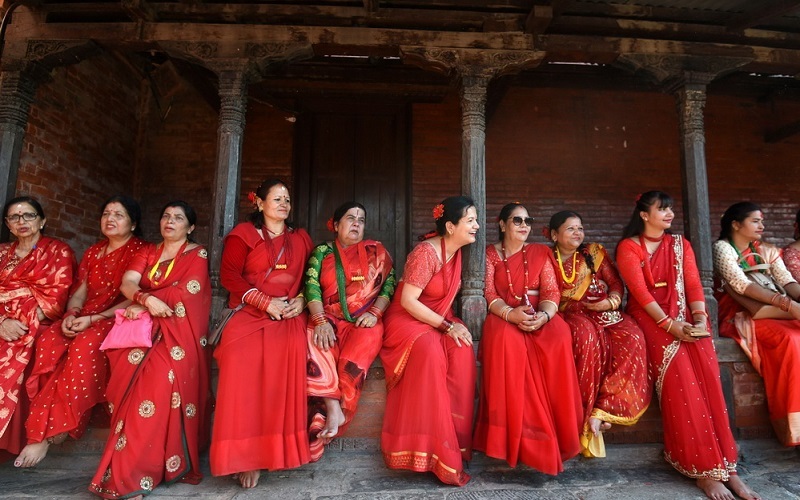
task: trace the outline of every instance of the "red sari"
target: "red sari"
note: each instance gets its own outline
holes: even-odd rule
[[[214,354],[219,370],[217,401],[210,453],[211,472],[216,476],[261,469],[274,470],[296,468],[310,461],[308,429],[306,366],[308,355],[306,336],[307,315],[305,311],[296,317],[274,321],[264,312],[248,304],[227,323]],[[287,230],[281,235],[265,241],[252,224],[248,222],[237,225],[226,237],[220,272],[221,283],[230,292],[229,307],[239,305],[246,291],[255,288],[271,297],[296,297],[301,290],[303,272],[313,245],[307,233],[301,229]],[[266,273],[276,261],[282,268],[276,265],[265,280]],[[279,259],[280,247],[285,249]]]
[[[339,400],[346,420],[339,428],[339,435],[343,434],[355,414],[367,371],[381,348],[384,328],[380,317],[373,327],[357,327],[345,317],[339,294],[336,260],[331,243],[325,243],[316,247],[310,258],[306,275],[305,295],[308,302],[317,301],[322,303],[327,319],[333,327],[337,337],[335,345],[327,352],[317,347],[313,342],[314,324],[309,324],[307,331],[309,350],[308,375],[308,393],[312,398],[313,414],[310,433],[312,461],[320,459],[325,446],[332,439],[320,439],[316,437],[325,424],[325,408],[323,398],[333,398]],[[391,257],[380,242],[367,240],[345,248],[338,248],[343,264],[341,268],[345,285],[345,298],[348,315],[353,320],[368,310],[379,296],[390,300],[394,292],[395,282]]]
[[[800,446],[800,321],[789,319],[755,319],[730,295],[716,287],[719,306],[719,321],[720,335],[735,339],[750,359],[754,367],[763,378],[771,422],[778,438],[786,446]],[[736,293],[742,294],[750,282],[739,264],[739,257],[734,247],[726,241],[720,240],[714,244],[714,265],[717,278],[728,284]],[[742,253],[745,267],[764,263],[769,266],[768,272],[780,286],[784,286],[796,280],[784,264],[778,249],[771,245],[756,242],[752,245],[761,258],[757,261],[749,248]],[[792,258],[791,252],[787,252],[787,257]]]
[[[583,418],[579,387],[574,364],[569,327],[557,313],[538,331],[527,333],[495,314],[489,314],[484,324],[478,355],[482,365],[482,375],[478,416],[475,432],[475,449],[482,450],[489,456],[505,460],[513,467],[519,462],[551,475],[563,471],[563,462],[580,452],[579,434]],[[500,298],[513,307],[521,305],[514,293],[522,294],[525,280],[524,260],[528,260],[529,300],[534,308],[542,301],[559,302],[559,290],[547,247],[539,244],[530,244],[507,259],[512,282],[518,288],[511,290],[505,264],[493,245],[487,246],[487,255],[485,295],[487,302]]]
[[[387,399],[380,447],[388,468],[422,472],[431,471],[444,483],[462,486],[471,478],[463,469],[462,460],[469,460],[471,456],[473,412],[476,371],[474,352],[469,346],[458,347],[450,337],[411,316],[401,305],[402,292],[406,282],[422,289],[419,301],[450,321],[461,321],[453,316],[452,305],[461,282],[461,254],[459,250],[444,266],[437,255],[444,255],[444,243],[440,250],[427,241],[415,247],[408,256],[403,279],[384,317],[385,336],[380,355],[386,373]]]
[[[205,349],[211,298],[211,290],[206,249],[199,247],[186,251],[173,260],[160,262],[154,277],[161,277],[158,283],[151,281],[149,271],[160,256],[161,246],[147,245],[137,252],[128,268],[141,274],[140,288],[166,303],[175,313],[170,317],[153,317],[154,340],[151,348],[126,348],[107,350],[111,371],[107,392],[111,423],[111,431],[94,477],[89,487],[90,492],[105,498],[115,498],[149,494],[161,482],[171,483],[178,481],[196,484],[202,479],[199,458],[199,449],[208,416],[206,403],[209,392],[209,370]],[[174,267],[168,271],[171,261]]]
[[[105,394],[108,377],[108,363],[106,355],[98,349],[114,322],[113,318],[96,321],[74,338],[65,337],[62,332],[60,320],[51,325],[36,342],[36,355],[33,370],[26,383],[29,394],[36,393],[31,402],[30,410],[26,425],[28,443],[37,443],[66,432],[76,440],[85,432],[93,406],[106,400]],[[123,275],[135,253],[145,244],[142,240],[132,236],[126,244],[106,255],[107,240],[102,241],[89,248],[82,259],[74,289],[86,282],[87,297],[77,316],[96,315],[125,300],[119,289]]]
[[[617,258],[621,275],[630,289],[627,312],[635,318],[644,332],[647,344],[651,376],[656,382],[656,389],[662,413],[664,431],[665,459],[679,472],[691,478],[706,478],[726,482],[731,474],[736,474],[737,450],[729,425],[728,414],[721,387],[719,367],[712,338],[706,338],[692,342],[682,342],[658,326],[643,307],[655,301],[671,318],[691,321],[689,303],[705,301],[702,286],[691,246],[682,237],[666,234],[656,251],[649,258],[642,239],[638,241],[628,238],[620,242],[617,249]]]
[[[598,244],[588,244],[585,250],[592,256],[594,272],[589,268],[584,252],[576,252],[576,270],[572,266],[572,258],[564,261],[560,284],[562,292],[559,308],[572,333],[574,359],[577,370],[584,410],[584,422],[581,440],[584,456],[605,456],[602,435],[595,437],[588,426],[588,418],[593,417],[613,424],[634,425],[649,406],[652,390],[652,384],[647,367],[647,353],[644,335],[635,321],[629,316],[616,311],[600,313],[585,308],[585,299],[594,280],[607,284],[608,294],[615,293],[621,298],[624,293],[624,286],[618,273],[603,247]],[[567,282],[567,276],[574,278],[571,282]]]
[[[30,361],[34,351],[34,341],[51,323],[63,314],[75,268],[74,252],[65,243],[42,235],[29,254],[20,260],[16,255],[17,242],[0,244],[0,315],[10,319],[15,319],[29,327],[28,334],[15,341],[0,341],[3,346],[0,362],[0,392],[3,396],[0,400],[0,449],[17,455],[26,444],[24,425],[28,410],[29,394],[21,389],[23,380],[31,368]],[[36,309],[40,307],[46,318],[41,323]]]

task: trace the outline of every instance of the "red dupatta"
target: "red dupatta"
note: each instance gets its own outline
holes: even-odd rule
[[[385,248],[378,241],[366,240],[346,248],[340,255],[350,269],[359,269],[362,265],[359,250],[363,249],[367,270],[362,270],[364,280],[351,280],[351,276],[345,276],[345,283],[346,301],[349,314],[354,318],[360,315],[373,304],[379,293],[392,268],[392,260]],[[320,275],[320,282],[322,293],[322,301],[326,313],[338,318],[344,318],[337,283],[335,258],[332,252],[323,260]]]
[[[645,282],[650,293],[662,309],[669,317],[683,321],[687,317],[688,309],[684,287],[683,266],[683,238],[679,235],[674,235],[666,233],[662,242],[651,256],[647,258],[648,254],[640,236],[640,254]],[[629,308],[631,310],[638,308],[642,309],[641,305],[633,301]]]
[[[386,385],[388,391],[397,384],[402,376],[410,353],[415,341],[423,334],[435,328],[414,318],[401,306],[401,299],[405,283],[401,281],[391,304],[384,316],[385,334],[381,355],[386,373]],[[460,288],[462,263],[459,249],[449,261],[445,261],[444,241],[442,239],[441,252],[443,265],[439,271],[434,273],[420,295],[418,300],[433,311],[451,321],[455,319],[451,309],[454,299]],[[414,272],[412,256],[410,254],[405,271],[406,275]],[[420,247],[431,244],[426,242],[413,249],[412,254],[426,250]]]

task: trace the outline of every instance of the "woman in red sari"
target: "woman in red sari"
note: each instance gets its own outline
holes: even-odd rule
[[[4,397],[0,401],[0,450],[17,455],[22,450],[26,443],[24,426],[28,410],[29,395],[23,385],[24,378],[30,373],[35,340],[51,323],[62,316],[73,279],[75,260],[72,250],[63,242],[42,235],[46,220],[42,207],[34,198],[24,196],[11,199],[4,208],[5,223],[17,241],[0,245],[0,336],[3,346],[0,358],[0,390]]]
[[[646,347],[643,333],[631,317],[618,311],[624,292],[624,285],[615,267],[603,246],[595,243],[584,245],[584,230],[581,216],[574,211],[561,211],[551,217],[548,228],[548,234],[554,243],[552,256],[560,279],[561,297],[559,308],[572,333],[573,350],[584,409],[584,419],[581,441],[583,455],[589,457],[605,457],[602,433],[614,424],[634,425],[649,406],[651,396],[652,384],[647,367]]]
[[[794,224],[794,242],[784,248],[782,258],[787,268],[792,275],[795,281],[800,282],[800,210],[796,214],[796,218]]]
[[[764,224],[763,213],[757,204],[750,202],[740,202],[729,207],[722,217],[720,238],[713,246],[715,275],[724,287],[718,289],[720,334],[737,341],[751,360],[755,369],[763,377],[771,420],[779,440],[786,446],[800,446],[800,303],[796,302],[800,294],[800,286],[784,264],[777,247],[761,241]],[[755,278],[766,278],[769,289],[748,279],[748,275],[760,274]],[[744,298],[755,302],[754,306],[744,307],[740,302]]]
[[[230,292],[229,307],[246,304],[226,325],[214,354],[219,370],[217,401],[210,454],[211,471],[214,476],[237,474],[242,488],[256,487],[262,469],[273,470],[296,468],[310,461],[306,367],[308,356],[306,329],[305,299],[301,292],[304,268],[312,249],[310,237],[303,229],[294,229],[287,221],[292,207],[289,192],[283,181],[265,180],[250,197],[257,209],[250,217],[250,221],[239,224],[226,236],[220,271],[221,284]]]
[[[703,290],[691,245],[682,237],[667,232],[674,218],[672,197],[660,191],[649,191],[639,196],[630,220],[617,247],[619,270],[629,289],[627,312],[635,318],[645,335],[648,351],[651,376],[656,382],[656,389],[662,413],[664,432],[665,458],[680,473],[697,480],[697,485],[709,498],[733,500],[735,494],[744,499],[760,498],[737,475],[737,450],[729,425],[728,415],[720,383],[719,366],[710,334]]]
[[[381,318],[393,295],[396,283],[391,257],[380,242],[363,239],[366,222],[366,209],[358,202],[347,202],[336,209],[328,226],[337,234],[334,241],[321,244],[315,248],[307,265],[305,291],[310,317],[308,332],[310,358],[308,368],[310,405],[314,406],[311,428],[311,446],[312,460],[319,460],[324,450],[324,445],[345,429],[354,416],[368,369],[380,350],[383,337],[383,323]]]
[[[533,220],[524,206],[518,203],[504,205],[499,216],[501,242],[487,246],[485,292],[489,313],[485,321],[479,349],[482,372],[479,408],[474,441],[475,449],[483,451],[489,456],[505,460],[513,467],[519,462],[551,475],[563,471],[563,462],[580,452],[579,434],[583,419],[579,387],[573,360],[569,327],[557,313],[560,293],[547,246],[526,243]]]
[[[474,243],[479,226],[474,202],[469,197],[449,197],[434,208],[433,215],[436,222],[435,235],[416,246],[408,256],[403,278],[384,317],[384,342],[380,355],[386,373],[387,399],[380,447],[388,468],[422,472],[431,471],[444,483],[462,486],[471,478],[463,469],[463,460],[470,460],[476,369],[471,334],[460,320],[453,316],[452,305],[461,283],[461,247]]]
[[[142,234],[139,225],[141,211],[137,201],[118,194],[104,203],[100,220],[100,229],[105,238],[87,250],[81,262],[64,318],[50,326],[36,342],[36,356],[33,370],[26,383],[29,393],[34,392],[26,425],[28,444],[14,463],[21,467],[33,467],[45,457],[50,444],[62,442],[68,436],[79,439],[85,431],[94,406],[106,400],[105,395],[108,373],[107,356],[98,349],[113,324],[114,310],[129,304],[119,290],[123,274],[133,256],[145,243],[136,236]]]
[[[110,433],[97,470],[89,487],[90,491],[104,498],[141,498],[162,482],[170,483],[178,481],[196,484],[201,480],[199,453],[208,416],[206,404],[209,391],[209,370],[205,349],[211,298],[206,249],[188,240],[197,220],[194,210],[185,202],[174,201],[163,207],[160,225],[163,242],[158,245],[146,245],[136,253],[122,279],[121,291],[132,303],[125,311],[125,317],[132,321],[146,312],[152,317],[152,347],[136,346],[107,350],[111,372],[107,393],[111,422]]]

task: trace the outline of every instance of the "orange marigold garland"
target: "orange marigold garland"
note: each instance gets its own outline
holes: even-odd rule
[[[444,214],[444,207],[442,203],[436,205],[433,209],[432,213],[434,220],[439,220]]]
[[[336,230],[334,224],[334,220],[332,216],[331,219],[330,217],[326,223],[326,225],[327,229],[331,232],[336,232]]]

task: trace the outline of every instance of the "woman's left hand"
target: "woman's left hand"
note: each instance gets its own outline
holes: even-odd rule
[[[591,311],[601,312],[611,310],[613,309],[613,305],[609,298],[596,302],[592,302],[584,301],[584,307]]]
[[[446,335],[452,338],[455,342],[458,347],[462,347],[462,343],[471,346],[473,343],[472,336],[471,334],[464,325],[458,322],[454,322],[453,326],[450,330]]]
[[[365,312],[356,319],[355,324],[358,327],[370,328],[376,325],[379,319],[373,314],[369,312]]]
[[[534,317],[530,324],[531,331],[538,331],[549,321],[547,315],[540,311],[537,311],[534,315]]]
[[[69,329],[73,336],[87,329],[91,324],[91,316],[87,316],[76,317],[72,322]]]
[[[147,310],[145,307],[137,303],[134,303],[126,307],[124,317],[129,320],[133,320],[139,317],[141,313]]]
[[[287,301],[287,304],[284,308],[281,315],[282,319],[287,319],[295,317],[301,314],[305,306],[305,302],[304,298],[300,297],[296,297]]]

